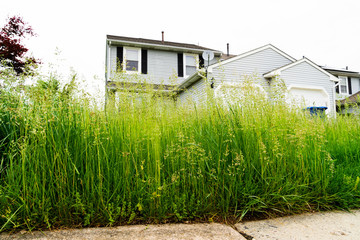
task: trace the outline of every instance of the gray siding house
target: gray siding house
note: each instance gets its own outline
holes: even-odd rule
[[[282,79],[287,87],[288,98],[294,99],[298,103],[302,102],[302,107],[327,107],[327,113],[335,112],[336,87],[338,86],[339,79],[326,69],[319,66],[306,58],[297,60],[270,44],[236,56],[196,45],[155,40],[123,37],[108,35],[106,42],[106,73],[107,89],[113,91],[120,90],[113,84],[122,80],[116,77],[119,71],[128,75],[128,84],[134,83],[131,77],[135,74],[143,79],[148,84],[155,86],[162,85],[164,89],[176,93],[177,102],[183,102],[190,98],[197,103],[206,100],[208,91],[212,91],[216,97],[223,97],[227,89],[237,89],[240,95],[245,78],[250,76],[255,79],[257,87],[267,95],[277,79]],[[210,61],[207,73],[209,78],[204,78],[204,60],[201,55],[206,49],[214,52],[214,59]]]
[[[109,87],[114,82],[119,81],[116,73],[120,70],[124,73],[130,75],[135,74],[143,79],[148,84],[171,86],[176,86],[198,71],[204,63],[201,54],[206,50],[210,50],[214,52],[215,57],[211,63],[217,62],[222,54],[220,51],[215,50],[192,44],[177,43],[160,40],[155,40],[107,35],[106,44],[106,80]]]

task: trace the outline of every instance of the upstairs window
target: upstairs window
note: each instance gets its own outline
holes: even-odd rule
[[[185,76],[187,77],[193,74],[197,71],[198,67],[198,56],[193,54],[184,54],[184,58],[185,62],[184,67]]]
[[[141,49],[137,48],[134,48],[124,47],[124,66],[126,66],[126,71],[129,72],[140,73],[141,65]]]
[[[340,76],[338,77],[340,80],[339,88],[340,92],[338,93],[343,94],[349,94],[348,89],[348,84],[347,77],[343,76]]]

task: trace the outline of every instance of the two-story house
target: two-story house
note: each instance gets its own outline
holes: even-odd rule
[[[338,77],[340,81],[339,82],[336,87],[336,99],[337,111],[341,113],[349,113],[360,114],[359,107],[360,101],[359,103],[360,97],[360,73],[355,71],[349,70],[348,67],[342,69],[327,67],[321,67],[324,69],[334,75]]]
[[[121,70],[128,75],[136,74],[144,78],[148,84],[170,86],[175,86],[179,84],[199,70],[199,69],[205,63],[201,56],[205,50],[210,50],[214,52],[215,57],[210,63],[214,63],[218,61],[223,53],[219,51],[207,48],[197,45],[164,41],[164,37],[160,40],[143,39],[108,35],[106,41],[106,81],[109,83],[117,81],[116,76],[116,71]]]
[[[244,76],[256,76],[259,89],[268,94],[276,78],[280,78],[285,82],[290,97],[295,99],[299,102],[303,102],[304,107],[315,106],[328,107],[327,113],[335,112],[335,100],[336,92],[335,85],[339,80],[336,76],[306,58],[297,60],[274,46],[269,44],[236,56],[225,54],[219,51],[192,44],[169,42],[162,40],[141,39],[108,35],[106,41],[106,73],[107,89],[114,91],[120,89],[115,83],[124,79],[117,79],[116,71],[120,70],[129,76],[127,85],[133,83],[131,79],[136,79],[131,77],[135,74],[145,80],[147,84],[151,84],[155,87],[161,85],[164,90],[176,92],[177,100],[181,102],[189,98],[199,102],[206,99],[206,88],[210,88],[218,97],[223,97],[228,88],[238,89],[241,95],[241,84],[244,80]],[[204,64],[202,54],[206,49],[214,52],[214,58],[210,61],[208,69],[208,80],[204,79],[204,75],[199,73]]]

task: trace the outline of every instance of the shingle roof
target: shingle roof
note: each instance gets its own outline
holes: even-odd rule
[[[198,45],[185,43],[181,43],[165,41],[148,39],[138,38],[127,37],[121,36],[107,35],[107,39],[110,40],[118,41],[123,42],[129,42],[143,44],[156,45],[173,47],[180,48],[185,48],[197,50],[209,50],[217,52],[217,53],[221,53],[221,51],[216,50],[204,47]]]
[[[354,103],[359,103],[360,97],[360,91],[358,91],[358,92],[344,99],[340,100],[336,100],[337,104],[344,105],[347,103],[349,104]]]
[[[360,78],[360,73],[358,72],[348,70],[344,69],[338,69],[325,67],[321,66],[324,69],[330,73],[334,75],[341,76],[346,76]]]

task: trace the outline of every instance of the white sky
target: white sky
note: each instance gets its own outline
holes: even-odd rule
[[[63,69],[73,68],[88,84],[89,91],[104,90],[105,40],[107,34],[122,36],[147,38],[161,40],[161,31],[165,31],[165,40],[169,41],[198,44],[207,47],[226,52],[226,43],[230,43],[230,54],[239,54],[270,43],[297,59],[305,56],[317,64],[343,68],[349,66],[350,70],[360,71],[360,0],[302,0],[298,1],[284,0],[220,0],[216,1],[210,0],[201,1],[189,0],[172,1],[168,0],[120,0],[116,1],[106,0],[91,1],[73,0],[52,1],[46,0],[13,0],[2,1],[0,11],[0,27],[4,25],[8,16],[19,15],[32,26],[38,36],[27,41],[26,45],[36,58],[40,58],[46,66],[57,58],[65,59],[60,63]],[[54,55],[57,48],[61,51],[60,58]]]

